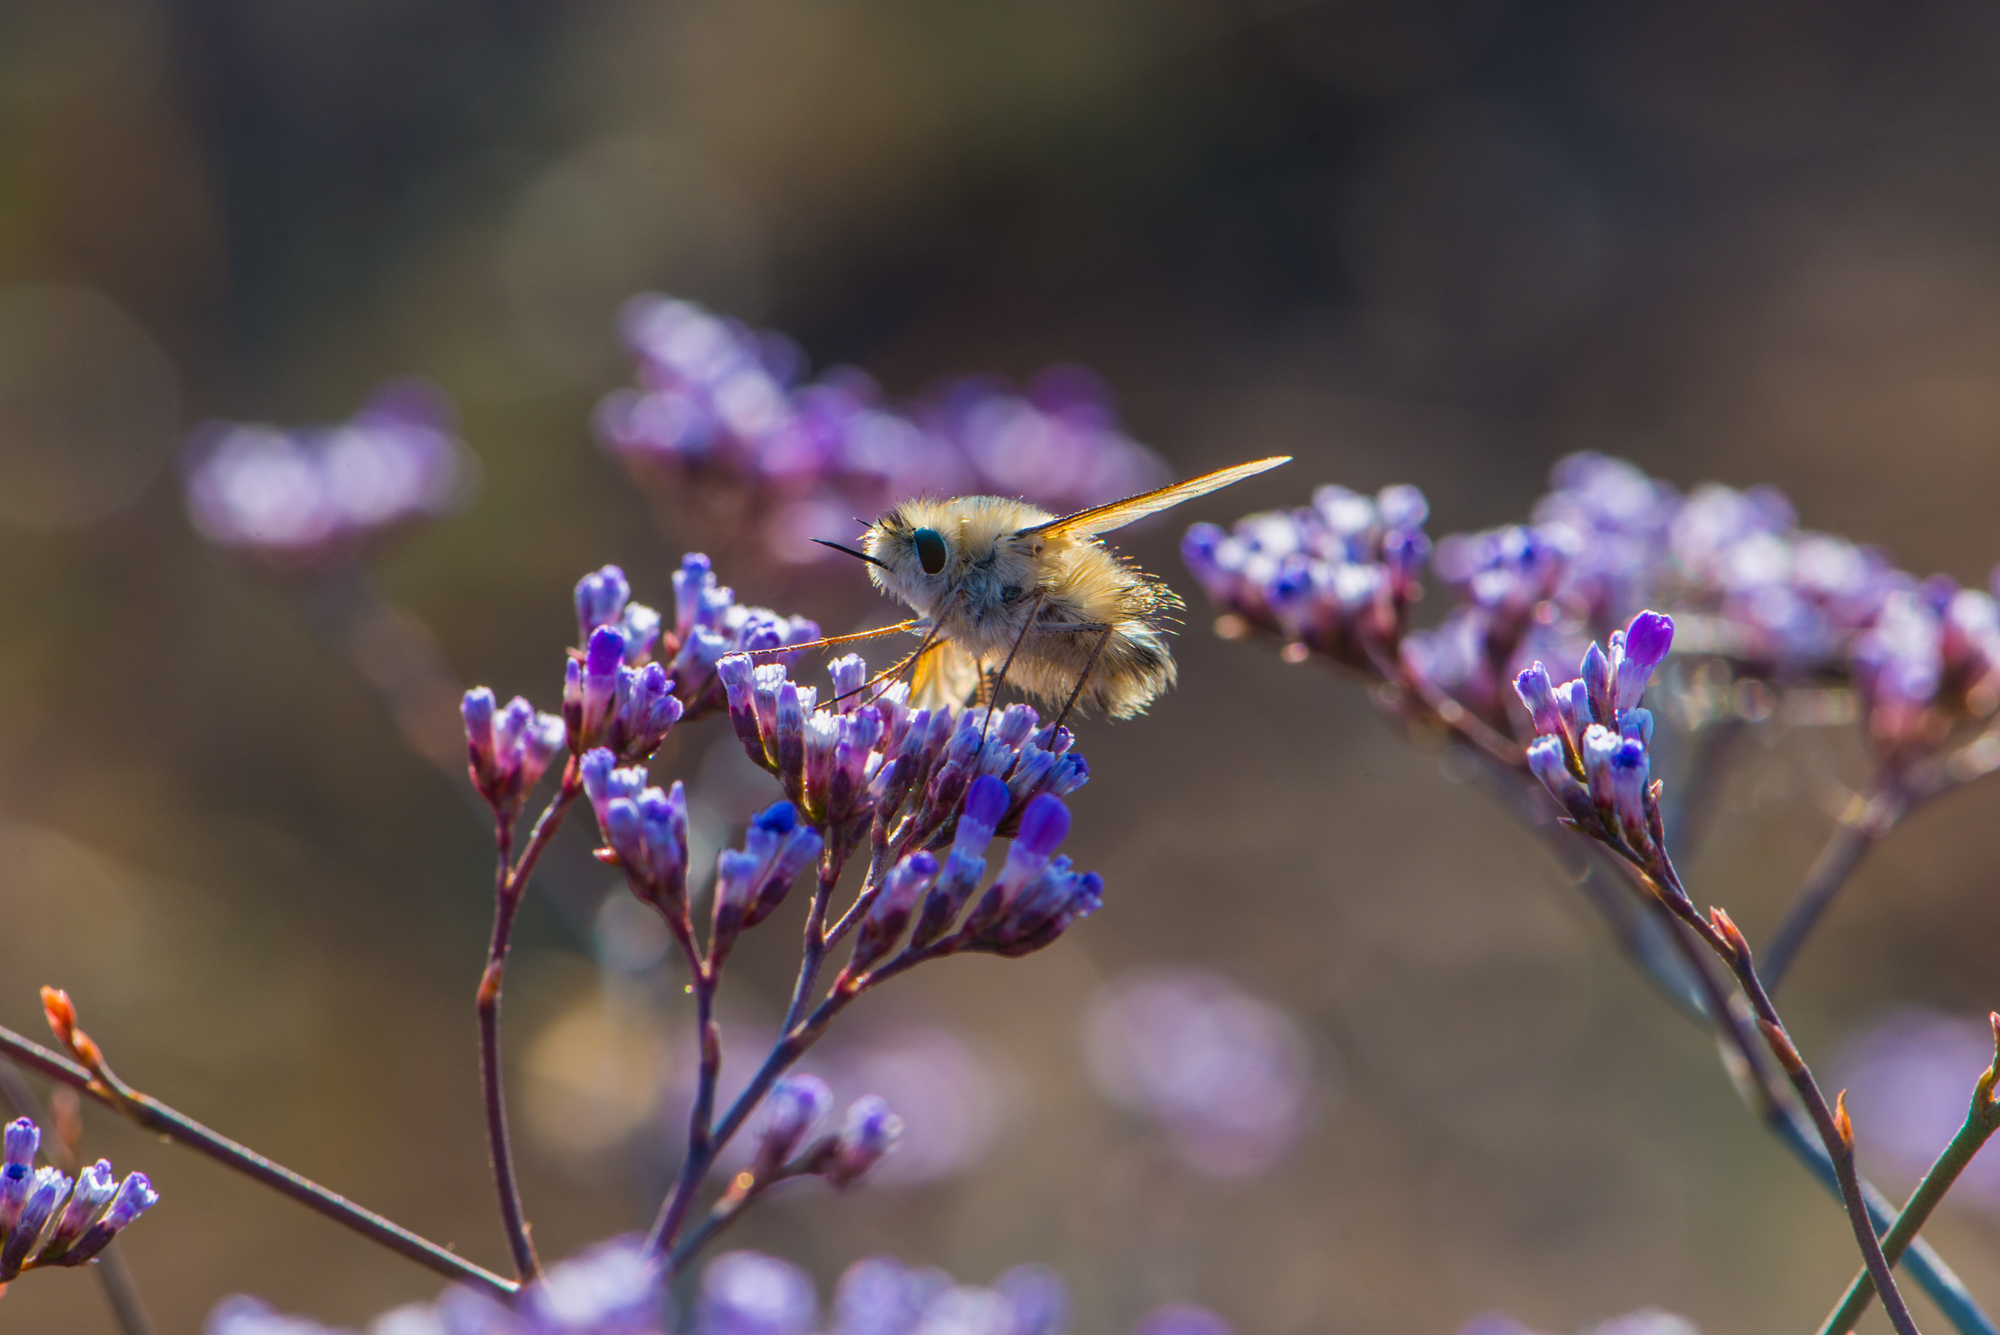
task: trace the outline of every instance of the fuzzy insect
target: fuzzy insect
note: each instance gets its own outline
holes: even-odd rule
[[[1184,605],[1172,590],[1112,553],[1099,539],[1107,532],[1288,462],[1288,455],[1244,464],[1060,518],[1018,499],[985,496],[909,499],[868,526],[859,551],[826,543],[869,562],[871,580],[919,615],[904,627],[926,637],[914,656],[913,704],[925,707],[990,697],[1004,683],[1045,701],[1063,701],[1063,716],[1079,704],[1117,719],[1139,714],[1176,679],[1162,621]]]

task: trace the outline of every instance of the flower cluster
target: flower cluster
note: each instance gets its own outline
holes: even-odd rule
[[[13,1280],[29,1268],[80,1266],[96,1258],[116,1235],[157,1202],[158,1197],[144,1173],[132,1173],[119,1183],[108,1160],[99,1160],[72,1178],[53,1166],[33,1167],[40,1144],[40,1130],[25,1116],[4,1129],[4,1157],[0,1159],[0,1283]]]
[[[1670,617],[1647,610],[1636,615],[1625,630],[1611,633],[1608,652],[1593,642],[1583,657],[1579,677],[1558,685],[1539,660],[1519,675],[1515,687],[1538,736],[1527,748],[1528,765],[1576,828],[1601,840],[1650,872],[1665,866],[1665,841],[1656,785],[1651,783],[1649,750],[1654,726],[1653,715],[1639,704],[1649,680],[1670,649],[1674,627]],[[1664,887],[1669,878],[1654,877]]]
[[[600,405],[596,421],[599,439],[642,483],[658,491],[684,518],[720,540],[748,533],[763,555],[789,565],[811,565],[829,554],[808,540],[912,495],[1018,494],[1061,514],[1149,489],[1166,480],[1160,459],[1122,434],[1103,386],[1078,369],[1054,369],[1037,378],[1024,397],[988,380],[962,381],[905,413],[889,407],[866,375],[843,368],[806,383],[804,358],[789,340],[714,315],[689,302],[645,295],[630,302],[623,316],[624,335],[638,362],[639,388],[615,392]]]
[[[2000,706],[2000,601],[1939,575],[1919,582],[1875,549],[1800,528],[1790,503],[1773,489],[1704,485],[1687,494],[1623,461],[1587,452],[1559,461],[1529,523],[1440,538],[1433,555],[1421,534],[1424,500],[1413,488],[1391,487],[1372,503],[1341,488],[1322,488],[1309,509],[1251,515],[1227,531],[1204,524],[1189,529],[1182,547],[1187,564],[1227,615],[1223,629],[1258,629],[1284,637],[1290,658],[1318,654],[1378,677],[1400,673],[1434,697],[1447,699],[1507,736],[1532,736],[1508,686],[1532,661],[1568,661],[1647,604],[1672,607],[1682,623],[1682,651],[1719,656],[1741,675],[1784,681],[1815,677],[1853,680],[1876,745],[1890,758],[1935,748],[1963,721],[1987,716]],[[1433,628],[1415,629],[1405,616],[1424,566],[1454,600]]]
[[[435,1304],[415,1304],[389,1311],[369,1326],[370,1335],[666,1335],[669,1325],[665,1312],[665,1277],[658,1260],[648,1255],[636,1237],[607,1242],[548,1269],[543,1277],[528,1285],[512,1308],[466,1287],[449,1289]],[[279,1314],[257,1299],[237,1295],[218,1304],[204,1324],[204,1335],[344,1335],[311,1321]]]
[[[833,1108],[833,1093],[825,1081],[811,1074],[794,1074],[778,1081],[765,1103],[750,1170],[759,1183],[800,1176],[821,1176],[837,1188],[851,1187],[886,1157],[900,1141],[904,1124],[883,1098],[867,1094],[851,1103],[840,1126],[808,1141],[808,1136]]]
[[[535,711],[531,703],[517,695],[504,709],[496,711],[496,699],[490,688],[480,687],[466,691],[461,707],[467,741],[470,773],[475,788],[501,819],[511,823],[565,741],[565,726],[562,717]]]
[[[1423,528],[1429,506],[1417,488],[1397,485],[1369,498],[1335,485],[1316,490],[1310,507],[1248,516],[1228,532],[1205,522],[1189,528],[1182,545],[1183,559],[1211,597],[1244,626],[1276,633],[1303,652],[1314,652],[1370,672],[1395,653],[1407,627],[1409,608],[1421,595],[1420,575],[1432,548]]]
[[[414,521],[448,514],[466,499],[474,469],[472,458],[453,433],[453,410],[440,392],[426,382],[403,380],[380,386],[349,421],[338,425],[289,431],[266,425],[210,422],[191,437],[185,481],[186,502],[195,525],[208,540],[289,569],[346,559],[373,538]]]
[[[962,1332],[966,1335],[1062,1335],[1068,1325],[1070,1304],[1066,1286],[1053,1269],[1033,1264],[1012,1268],[988,1286],[961,1285],[941,1270],[915,1268],[887,1255],[866,1258],[847,1268],[836,1284],[829,1319],[822,1323],[817,1293],[809,1275],[789,1262],[757,1252],[739,1251],[718,1256],[704,1268],[694,1314],[693,1335],[885,1335],[937,1335],[942,1332]],[[1149,1335],[1230,1335],[1230,1327],[1214,1314],[1184,1304],[1152,1312],[1136,1329]]]

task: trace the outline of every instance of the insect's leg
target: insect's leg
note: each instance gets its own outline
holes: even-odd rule
[[[1099,629],[1098,640],[1070,696],[1050,729],[1052,740],[1055,731],[1061,727],[1076,704],[1114,629],[1113,625],[1103,624]]]
[[[1021,629],[999,671],[997,677],[993,679],[990,696],[982,702],[987,706],[988,712],[982,726],[982,745],[990,728],[999,693],[1014,660],[1028,632],[1035,625],[1035,617],[1044,601],[1044,593],[1038,589],[1026,610]],[[982,694],[985,693],[986,679],[982,673]]]
[[[916,659],[914,653],[872,677],[861,685],[834,697],[826,702],[830,705],[867,690],[900,673]],[[880,695],[869,700],[871,704]]]

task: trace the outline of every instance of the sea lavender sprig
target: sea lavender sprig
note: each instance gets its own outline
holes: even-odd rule
[[[889,1146],[887,1108],[853,1116],[845,1134],[794,1162],[770,1161],[735,1183],[685,1240],[680,1233],[715,1157],[837,1013],[861,992],[925,960],[967,951],[1019,956],[1044,947],[1101,901],[1101,881],[1056,852],[1070,825],[1062,797],[1086,783],[1089,772],[1067,729],[1043,729],[1033,708],[910,710],[906,687],[890,683],[863,700],[866,662],[849,655],[831,665],[834,698],[822,705],[817,688],[796,683],[786,667],[736,653],[717,663],[734,729],[749,758],[776,778],[788,796],[752,821],[741,848],[721,851],[706,936],[699,931],[686,891],[685,796],[648,785],[644,771],[599,748],[585,756],[580,770],[605,844],[599,858],[620,865],[635,896],[660,911],[689,964],[701,1047],[687,1157],[653,1231],[653,1243],[680,1263],[770,1184],[810,1170],[842,1185],[861,1175]],[[780,1038],[750,1086],[718,1121],[714,1103],[722,1049],[712,1006],[723,964],[739,936],[766,918],[813,865],[819,870],[807,918],[804,958]],[[829,910],[846,861],[866,847],[869,867],[851,904],[835,919]],[[987,844],[1003,833],[1015,837],[1005,865],[982,896]],[[828,952],[852,934],[851,955],[823,998],[818,979]]]
[[[1810,1070],[1782,1022],[1756,970],[1750,945],[1723,910],[1714,907],[1706,918],[1696,910],[1670,858],[1658,800],[1663,784],[1649,781],[1653,716],[1638,704],[1650,678],[1671,647],[1674,623],[1662,614],[1642,610],[1622,632],[1613,632],[1608,651],[1593,643],[1583,657],[1578,678],[1556,685],[1540,661],[1522,673],[1516,687],[1539,735],[1527,750],[1529,763],[1573,829],[1600,842],[1638,869],[1669,911],[1694,931],[1730,970],[1748,998],[1765,1039],[1806,1108],[1836,1169],[1843,1200],[1868,1272],[1899,1335],[1915,1335],[1916,1329],[1883,1256],[1854,1165],[1853,1132],[1843,1103],[1830,1108]]]
[[[108,1160],[99,1160],[72,1178],[54,1166],[34,1167],[34,1161],[41,1144],[41,1131],[32,1119],[22,1116],[4,1127],[4,1151],[0,1153],[0,1284],[14,1279],[28,1270],[43,1267],[84,1265],[98,1257],[115,1236],[159,1201],[146,1175],[134,1172],[119,1183]]]
[[[74,1005],[65,993],[44,987],[42,1002],[51,1027],[70,1055],[53,1051],[6,1027],[0,1025],[0,1055],[98,1101],[159,1136],[183,1144],[440,1275],[502,1296],[514,1293],[516,1285],[230,1139],[126,1084],[112,1071],[100,1048],[79,1026]]]

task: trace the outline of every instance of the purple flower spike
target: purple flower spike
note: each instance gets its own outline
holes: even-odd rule
[[[4,1137],[4,1166],[0,1166],[0,1240],[4,1238],[19,1219],[33,1184],[33,1161],[40,1142],[40,1131],[31,1119],[23,1117],[7,1125]]]
[[[931,1303],[952,1284],[949,1277],[936,1270],[917,1270],[890,1256],[873,1256],[856,1262],[841,1275],[834,1296],[834,1335],[910,1335],[918,1327]]]
[[[511,822],[561,747],[564,739],[564,722],[558,716],[537,713],[529,702],[517,696],[502,710],[496,711],[492,691],[480,686],[466,692],[461,708],[467,736],[469,771],[475,788],[493,808],[498,818]]]
[[[1563,730],[1562,714],[1558,707],[1555,688],[1545,665],[1538,660],[1530,667],[1519,674],[1515,683],[1517,693],[1530,715],[1535,732],[1539,735],[1560,735]]]
[[[781,1079],[771,1090],[763,1109],[763,1125],[756,1154],[759,1176],[765,1176],[789,1159],[800,1142],[831,1109],[834,1096],[825,1081],[811,1074],[794,1074]]]
[[[0,1249],[0,1282],[10,1281],[17,1277],[40,1241],[43,1233],[70,1189],[72,1180],[53,1167],[44,1167],[36,1172],[20,1215]]]
[[[1564,742],[1556,737],[1540,737],[1527,748],[1527,758],[1531,770],[1555,799],[1566,816],[1588,829],[1595,823],[1596,809],[1583,785],[1570,770]]]
[[[802,1269],[778,1258],[740,1250],[719,1255],[704,1268],[694,1317],[697,1335],[809,1335],[817,1326],[818,1303],[812,1280]]]
[[[869,1095],[856,1100],[849,1108],[830,1163],[824,1173],[834,1186],[843,1188],[853,1185],[891,1151],[902,1132],[902,1121],[880,1097]]]
[[[101,1217],[90,1225],[62,1259],[64,1265],[80,1265],[98,1256],[115,1236],[158,1202],[159,1198],[145,1174],[137,1172],[127,1175]]]
[[[1671,646],[1674,628],[1672,620],[1668,615],[1643,610],[1632,619],[1623,636],[1622,651],[1618,654],[1613,689],[1613,706],[1619,712],[1638,706],[1652,674],[1667,655]]]
[[[857,978],[892,949],[901,938],[919,904],[924,902],[939,871],[938,860],[931,853],[920,851],[903,858],[886,876],[882,888],[864,915],[850,962],[842,974],[843,979]]]
[[[1045,794],[1031,802],[1023,813],[1014,848],[1045,861],[1068,835],[1071,820],[1067,807],[1057,798]],[[1014,861],[1011,850],[1009,861]]]
[[[1580,679],[1584,685],[1590,709],[1591,721],[1608,725],[1614,717],[1612,661],[1603,648],[1593,642],[1585,652],[1580,667]]]
[[[636,1236],[606,1242],[550,1268],[542,1279],[523,1291],[521,1307],[531,1331],[565,1335],[656,1335],[664,1329],[662,1310],[666,1281],[658,1258],[650,1254]],[[501,1335],[507,1328],[485,1323],[471,1329]],[[458,1331],[467,1328],[451,1322],[445,1328]]]
[[[109,1161],[101,1159],[79,1174],[68,1201],[57,1219],[39,1259],[46,1263],[53,1263],[72,1247],[115,1195],[118,1184]]]
[[[575,588],[575,603],[579,629],[579,642],[587,644],[597,628],[621,623],[632,590],[625,574],[617,565],[607,565],[601,569],[583,577]]]

